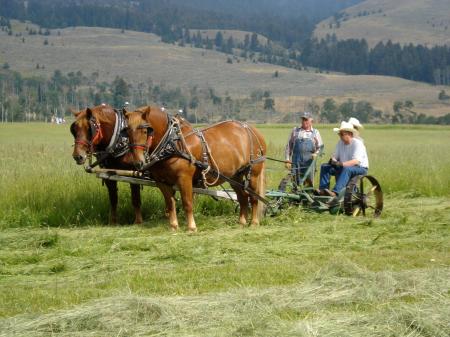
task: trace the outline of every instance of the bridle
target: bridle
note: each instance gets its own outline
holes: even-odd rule
[[[79,144],[80,145],[86,146],[88,154],[93,154],[94,150],[95,150],[95,146],[99,144],[103,138],[103,133],[101,127],[99,120],[98,122],[94,116],[89,119],[89,136],[90,140],[83,139],[79,137],[77,137],[75,129],[75,123],[77,122],[72,123],[70,128],[71,132],[75,139],[74,144],[75,145]]]

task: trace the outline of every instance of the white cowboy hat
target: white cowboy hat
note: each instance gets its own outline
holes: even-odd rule
[[[340,127],[338,128],[333,128],[333,131],[337,133],[341,132],[342,131],[347,131],[352,133],[354,137],[355,136],[358,136],[359,132],[354,128],[353,124],[350,123],[345,121],[342,121]]]
[[[351,117],[348,121],[348,123],[352,124],[355,128],[359,129],[363,129],[363,125],[359,122],[359,120],[353,117]]]

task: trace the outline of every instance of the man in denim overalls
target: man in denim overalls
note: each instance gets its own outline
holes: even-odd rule
[[[294,127],[288,139],[288,142],[285,149],[286,168],[290,169],[295,179],[296,184],[300,184],[300,180],[304,177],[304,185],[312,188],[314,180],[315,166],[310,171],[307,178],[304,175],[323,146],[323,142],[318,130],[313,128],[312,125],[313,118],[311,112],[303,112],[301,115],[301,126],[297,127]]]

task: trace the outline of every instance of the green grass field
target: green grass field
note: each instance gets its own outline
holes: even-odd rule
[[[176,235],[169,231],[162,199],[155,189],[145,188],[143,192],[143,210],[145,223],[141,226],[131,225],[133,216],[128,187],[124,184],[119,186],[119,226],[107,225],[109,203],[106,190],[94,176],[86,174],[71,158],[72,139],[67,126],[39,124],[0,125],[0,323],[0,336],[351,336],[449,336],[450,316],[450,242],[449,238],[450,208],[450,127],[422,127],[368,126],[362,135],[368,148],[371,174],[377,177],[385,193],[385,209],[380,219],[354,218],[313,213],[297,207],[288,208],[276,217],[265,218],[261,226],[255,229],[240,229],[234,205],[228,201],[215,201],[198,196],[195,208],[199,232],[193,235],[186,232],[184,217],[180,211],[181,229]],[[269,143],[269,156],[281,158],[291,125],[273,125],[260,127]],[[330,125],[319,125],[326,147],[325,162],[338,140]],[[280,164],[268,162],[268,187],[274,188],[285,173]]]

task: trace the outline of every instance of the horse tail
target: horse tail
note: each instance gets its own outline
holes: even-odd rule
[[[256,192],[261,198],[265,198],[266,190],[265,168],[266,163],[264,160],[261,164],[261,169],[258,178],[257,183]],[[258,219],[262,219],[264,215],[265,205],[261,200],[258,200],[257,207],[257,213]]]

